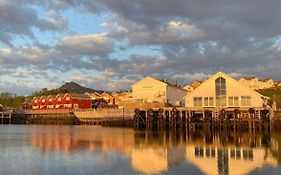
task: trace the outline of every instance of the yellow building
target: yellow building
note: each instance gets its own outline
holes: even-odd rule
[[[115,104],[115,100],[113,96],[106,92],[102,92],[104,93],[100,94],[101,98],[102,98],[106,101],[107,101],[109,105],[111,105]]]
[[[184,86],[183,89],[184,89],[188,92],[190,92],[194,90],[194,88],[190,85],[188,84]]]
[[[184,96],[186,95],[187,91],[183,89],[182,88],[164,81],[162,81],[152,77],[147,77],[132,85],[132,94],[134,102],[143,103],[157,102],[170,104],[174,106],[183,106],[184,104]]]
[[[190,93],[186,95],[185,99],[185,103],[186,107],[246,107],[263,107],[266,105],[268,98],[260,94],[255,91],[248,88],[239,83],[238,81],[227,75],[221,72],[219,72],[214,75],[205,81],[198,87]]]
[[[265,80],[260,79],[257,77],[241,77],[238,81],[245,86],[249,88],[254,90],[270,88],[274,86],[274,81],[271,79],[263,79]]]

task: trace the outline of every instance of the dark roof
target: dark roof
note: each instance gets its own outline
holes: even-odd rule
[[[63,96],[68,95],[72,97],[72,98],[79,99],[90,99],[91,101],[91,97],[87,95],[79,93],[67,93]]]
[[[247,80],[251,80],[257,78],[256,76],[251,76],[253,77],[240,77],[246,79]]]

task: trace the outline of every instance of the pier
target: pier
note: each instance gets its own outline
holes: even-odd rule
[[[161,108],[159,109],[135,109],[134,122],[134,127],[137,128],[165,129],[168,128],[187,128],[191,129],[202,128],[216,130],[222,130],[224,129],[236,131],[237,130],[255,130],[270,129],[270,124],[273,112],[268,108],[215,108],[205,108],[200,109],[184,108]]]
[[[103,108],[91,109],[69,110],[27,110],[20,112],[1,112],[0,115],[2,123],[10,123],[19,119],[24,120],[26,124],[83,124],[109,126],[124,126],[133,127],[137,129],[143,129],[141,128],[163,130],[169,128],[179,129],[183,128],[194,129],[201,128],[215,130],[230,130],[234,131],[255,130],[269,130],[272,125],[272,120],[274,113],[271,108],[200,108],[168,107],[166,108]]]
[[[11,122],[13,111],[11,110],[5,110],[7,111],[2,111],[0,112],[1,120],[1,124],[2,124],[6,123],[11,124]],[[5,122],[6,121],[8,122]]]

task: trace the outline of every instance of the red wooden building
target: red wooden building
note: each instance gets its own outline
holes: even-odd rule
[[[90,97],[86,95],[82,94],[72,93],[67,93],[65,94],[58,94],[55,96],[50,95],[48,96],[34,97],[32,101],[32,109],[35,110],[41,110],[62,109],[80,109],[91,108],[92,106],[92,101]]]

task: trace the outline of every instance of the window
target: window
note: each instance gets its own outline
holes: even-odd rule
[[[194,97],[193,100],[194,102],[194,106],[197,107],[201,107],[202,105],[202,97]]]
[[[230,96],[229,98],[228,96],[228,106],[233,106],[234,104],[234,97]]]
[[[35,100],[34,103],[37,103],[37,100]]]
[[[216,79],[215,82],[216,99],[216,106],[226,106],[226,80],[224,78],[220,77]]]
[[[241,96],[241,106],[251,106],[251,97],[249,96]]]
[[[213,99],[215,98],[211,97],[204,97],[204,106],[214,106],[214,100]]]
[[[234,106],[239,106],[239,97],[235,96],[237,97],[234,97]]]
[[[42,99],[43,104],[45,101],[45,99]]]
[[[52,99],[50,97],[49,102],[52,102]]]
[[[239,106],[239,97],[235,96],[229,96],[228,99],[228,105],[231,106],[237,106],[235,107]]]
[[[60,96],[58,99],[59,103],[61,100]]]
[[[211,97],[209,99],[209,106],[214,106],[214,99],[215,98]]]
[[[71,98],[67,96],[66,99],[66,101],[69,101],[70,99]]]
[[[209,99],[210,98],[206,97],[204,99],[204,106],[209,106]]]

